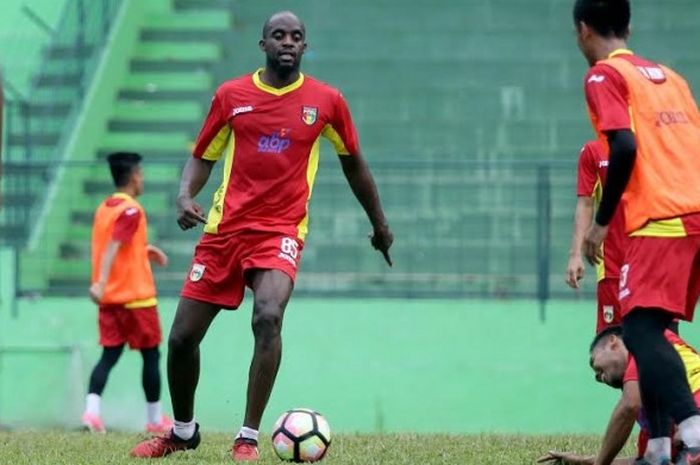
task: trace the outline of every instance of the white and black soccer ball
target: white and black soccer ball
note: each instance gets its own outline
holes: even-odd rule
[[[274,426],[272,437],[273,448],[280,459],[293,462],[315,462],[321,460],[326,454],[331,442],[331,434],[329,425],[325,418],[319,413],[309,409],[294,409],[286,412],[278,419]]]

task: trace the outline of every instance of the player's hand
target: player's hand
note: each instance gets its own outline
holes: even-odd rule
[[[585,267],[582,258],[580,254],[575,254],[570,256],[566,272],[566,282],[571,288],[576,289],[580,288],[579,282],[584,278],[585,272]]]
[[[582,456],[565,452],[549,451],[546,455],[538,459],[536,463],[549,463],[559,465],[592,465],[594,462],[594,458]]]
[[[149,244],[147,246],[147,252],[149,260],[153,261],[158,265],[162,267],[167,266],[168,262],[168,256],[159,248],[153,245]]]
[[[95,303],[99,305],[104,295],[105,287],[105,283],[100,282],[96,282],[90,286],[89,293],[91,300]]]
[[[607,226],[601,226],[594,222],[585,234],[582,249],[583,254],[591,265],[596,265],[603,259],[602,244],[607,234],[608,228]]]
[[[393,242],[393,235],[388,226],[389,225],[383,225],[374,229],[374,232],[369,235],[370,240],[373,248],[381,252],[389,266],[393,266],[393,263],[389,254],[389,250]]]
[[[184,230],[190,229],[194,227],[199,223],[203,224],[207,223],[202,207],[191,198],[186,196],[178,196],[176,203],[177,203],[177,211],[178,215],[177,222],[181,229]]]

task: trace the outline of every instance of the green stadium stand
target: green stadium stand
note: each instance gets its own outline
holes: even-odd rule
[[[291,8],[306,22],[309,44],[303,71],[342,89],[353,110],[363,149],[375,173],[396,240],[393,255],[396,265],[390,272],[364,239],[370,227],[345,183],[329,145],[324,148],[311,207],[311,231],[305,251],[297,292],[387,296],[465,295],[530,296],[536,294],[538,270],[537,249],[538,223],[547,222],[551,237],[548,285],[555,295],[570,295],[562,284],[575,198],[574,181],[579,148],[593,136],[586,115],[581,83],[587,65],[575,46],[569,0],[416,0],[409,2],[398,0],[282,0],[276,1],[156,0],[140,22],[137,43],[128,52],[129,70],[119,81],[104,122],[105,133],[87,159],[100,162],[112,150],[138,150],[146,155],[147,192],[143,200],[148,212],[153,240],[164,246],[171,255],[171,266],[157,275],[161,293],[176,293],[188,268],[196,232],[181,233],[174,223],[174,202],[180,170],[204,116],[212,92],[221,81],[259,68],[265,60],[257,46],[263,21],[276,10]],[[634,3],[634,34],[630,45],[641,54],[678,68],[697,90],[700,85],[700,61],[692,48],[700,39],[694,20],[700,16],[700,4],[696,0],[638,1]],[[84,291],[89,269],[89,231],[92,209],[111,189],[105,165],[79,168],[80,195],[69,207],[70,229],[60,236],[59,261],[50,270],[50,291],[65,293]],[[58,95],[66,76],[46,75],[41,82]],[[198,200],[206,207],[221,176],[217,171]],[[551,200],[551,217],[545,218],[537,204],[543,194]]]
[[[81,200],[71,204],[70,226],[61,239],[59,261],[50,273],[49,286],[51,292],[72,293],[83,287],[89,274],[90,242],[89,238],[93,211],[96,205],[113,190],[104,158],[112,151],[129,150],[142,153],[146,159],[147,193],[143,200],[149,214],[150,234],[156,242],[173,235],[174,223],[172,212],[180,170],[201,123],[215,84],[212,78],[212,70],[223,62],[222,48],[231,30],[231,3],[213,0],[181,1],[159,0],[142,20],[137,42],[128,55],[128,71],[119,84],[111,110],[106,113],[105,132],[90,160],[101,161],[84,180]],[[182,253],[174,252],[174,269],[186,270],[185,261],[176,259],[189,253],[186,246]]]

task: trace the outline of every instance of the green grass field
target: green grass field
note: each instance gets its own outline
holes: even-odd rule
[[[592,436],[514,436],[492,435],[404,435],[341,435],[334,438],[328,455],[323,463],[329,465],[365,465],[372,464],[391,465],[406,464],[515,465],[534,464],[537,458],[550,449],[568,450],[583,453],[593,453],[596,449],[600,438]],[[146,435],[133,433],[110,433],[106,435],[93,435],[82,433],[29,431],[0,433],[0,464],[61,465],[98,464],[141,464],[153,462],[130,458],[127,454],[133,445]],[[232,436],[219,433],[204,434],[202,442],[196,451],[174,454],[162,461],[166,463],[191,464],[221,464],[232,463],[228,453]],[[261,465],[281,463],[276,457],[269,442],[264,440],[261,445]]]

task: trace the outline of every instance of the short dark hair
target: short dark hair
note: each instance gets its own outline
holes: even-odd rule
[[[272,26],[272,20],[278,16],[287,14],[295,17],[299,22],[304,35],[304,37],[306,32],[304,23],[302,22],[294,12],[286,10],[276,12],[272,15],[264,22],[262,30],[262,38],[265,39],[268,37],[271,32]]]
[[[594,338],[590,346],[589,352],[591,352],[601,343],[605,341],[612,336],[622,337],[623,331],[621,326],[615,325],[617,326],[610,326],[604,329],[597,334]]]
[[[107,159],[115,186],[118,188],[126,186],[133,171],[137,167],[143,158],[140,154],[132,152],[115,152],[108,155]]]
[[[630,23],[631,11],[629,0],[576,0],[573,9],[573,16],[574,22],[577,28],[581,21],[590,27],[599,34],[605,37],[625,38],[628,32]]]

